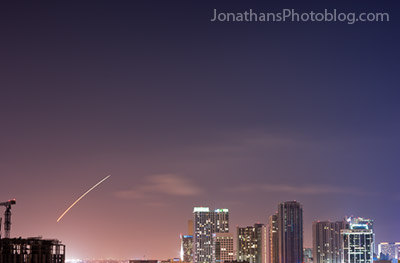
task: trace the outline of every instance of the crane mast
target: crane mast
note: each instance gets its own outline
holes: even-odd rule
[[[0,203],[0,206],[5,206],[6,208],[6,210],[4,216],[4,237],[6,238],[10,238],[11,224],[11,206],[17,203],[15,199],[12,199],[5,202]],[[1,220],[0,223],[1,225]]]

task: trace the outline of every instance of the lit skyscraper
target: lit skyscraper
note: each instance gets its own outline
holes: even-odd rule
[[[226,261],[233,261],[234,257],[233,244],[233,234],[227,233],[214,233],[213,235],[212,233],[213,239],[213,257],[212,262],[215,263],[222,263]]]
[[[193,236],[191,235],[181,235],[181,258],[180,256],[181,261],[186,262],[192,262],[193,260]]]
[[[229,233],[229,209],[217,209],[212,211],[207,207],[195,207],[193,211],[194,217],[193,261],[196,263],[207,262],[212,262],[213,252],[213,240],[212,233]]]
[[[313,222],[313,263],[341,263],[342,257],[342,241],[340,231],[347,228],[347,223],[344,221],[333,222],[327,221],[319,222]]]
[[[181,245],[180,260],[183,262],[193,262],[193,231],[194,229],[193,220],[188,220],[188,230],[187,235],[182,235],[182,233],[180,237],[181,241]]]
[[[193,262],[197,263],[204,262],[212,262],[212,230],[213,226],[211,213],[208,207],[195,207],[193,212],[194,216],[194,239]]]
[[[255,224],[254,226],[242,227],[237,227],[237,259],[239,262],[260,263],[267,263],[267,252],[266,254],[267,246],[267,240],[266,227],[262,224]]]
[[[269,217],[269,263],[279,263],[279,248],[278,229],[278,217],[277,213]]]
[[[342,229],[341,233],[343,241],[343,256],[342,263],[373,263],[374,247],[374,239],[373,224],[373,220],[361,218],[346,218],[346,220],[349,224],[349,229]]]
[[[278,209],[278,233],[279,255],[279,263],[303,263],[303,213],[302,206],[298,202],[294,201],[290,201],[279,204]]]
[[[374,242],[373,244],[374,236],[372,229],[346,229],[341,231],[344,240],[343,247],[343,261],[341,262],[348,263],[373,263],[373,250]]]

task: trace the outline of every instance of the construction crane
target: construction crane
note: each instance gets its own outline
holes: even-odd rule
[[[11,206],[17,203],[15,199],[12,199],[5,202],[0,203],[0,206],[5,206],[6,208],[6,210],[4,216],[4,233],[5,238],[10,238],[11,222]]]

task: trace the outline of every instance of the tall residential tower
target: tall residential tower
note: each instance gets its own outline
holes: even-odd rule
[[[318,221],[313,223],[312,232],[313,230],[313,263],[341,263],[342,257],[342,247],[343,243],[340,234],[342,229],[348,228],[346,221],[329,222],[331,221]]]
[[[278,215],[277,213],[269,217],[269,230],[268,228],[269,236],[269,263],[279,263],[279,249],[278,228]]]
[[[343,242],[343,254],[342,263],[373,263],[374,247],[374,239],[373,224],[373,220],[361,218],[347,218],[346,220],[349,224],[349,229],[345,229],[341,230],[341,234]]]
[[[242,227],[237,227],[237,262],[262,263],[267,263],[267,240],[266,227],[262,224],[255,224],[254,226]]]
[[[204,262],[211,263],[213,258],[213,238],[212,234],[217,233],[229,233],[229,209],[217,209],[212,211],[207,207],[195,207],[193,211],[194,218],[193,253],[193,263],[202,263]]]
[[[294,201],[290,201],[279,204],[278,209],[278,216],[277,220],[278,230],[279,258],[279,263],[303,263],[303,212],[302,207],[299,202]]]

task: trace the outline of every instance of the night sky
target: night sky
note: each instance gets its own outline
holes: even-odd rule
[[[343,4],[336,1],[165,1],[67,1],[44,4],[17,2],[0,5],[0,201],[16,198],[18,203],[13,207],[12,236],[58,238],[67,246],[67,258],[144,258],[166,259],[179,256],[179,233],[185,234],[194,205],[230,209],[231,231],[235,232],[235,225],[246,226],[258,222],[267,223],[268,217],[276,211],[278,202],[297,200],[304,206],[305,247],[311,247],[311,225],[314,220],[340,220],[347,214],[375,219],[376,241],[400,241],[399,216],[400,97],[399,84],[400,39],[399,8],[394,1],[354,1]],[[262,23],[250,22],[244,23],[210,22],[214,8],[227,12],[257,11],[272,12],[287,8],[308,12],[336,8],[343,12],[388,12],[391,22],[347,23],[276,22]],[[108,174],[113,175],[79,203],[57,224],[56,219],[75,199]]]

